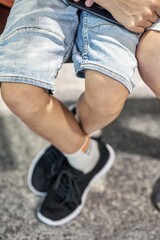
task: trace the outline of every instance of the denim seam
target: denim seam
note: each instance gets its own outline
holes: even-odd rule
[[[109,25],[111,28],[115,26],[115,24],[110,22],[106,20],[106,23],[102,23],[94,26],[89,26],[88,28],[92,29],[97,28],[104,25],[104,26]],[[121,27],[120,25],[119,27]],[[116,26],[117,26],[117,25],[116,24]]]
[[[65,38],[61,35],[56,32],[52,31],[48,29],[41,28],[35,27],[23,27],[19,28],[16,28],[13,32],[9,34],[5,37],[4,38],[2,33],[1,37],[1,41],[5,41],[6,40],[16,33],[17,32],[23,30],[27,31],[26,30],[28,29],[36,30],[35,29],[39,31],[44,31],[45,33],[45,31],[52,34],[56,34],[58,36],[62,39],[64,40]],[[64,41],[65,44],[68,45],[69,45],[69,44]]]
[[[65,44],[69,47],[66,49],[66,51],[63,58],[63,63],[65,63],[65,62],[70,56],[71,54],[72,56],[72,51],[74,44],[74,38],[72,42],[69,43],[71,44]],[[75,29],[75,32],[74,30],[72,34],[75,36],[77,31],[77,29]]]
[[[19,80],[23,79],[29,82],[29,81],[36,82],[44,83],[44,84],[52,86],[52,84],[44,82],[43,80],[38,79],[38,80],[34,78],[25,77],[14,75],[10,76],[12,75],[2,75],[4,74],[0,75],[0,78],[9,78],[7,79],[11,78],[14,79],[12,78]]]
[[[109,69],[105,68],[104,67],[97,64],[92,63],[88,63],[86,62],[84,63],[83,63],[77,66],[75,70],[77,75],[78,75],[78,72],[81,71],[88,69],[96,70],[104,74],[113,78],[118,81],[119,80],[125,81],[123,82],[127,84],[125,85],[128,89],[131,93],[131,91],[135,85],[123,76],[117,73],[116,73]],[[112,75],[109,75],[110,74]]]
[[[88,59],[88,55],[89,47],[88,42],[89,44],[88,37],[88,30],[87,28],[88,24],[88,20],[87,16],[88,18],[88,13],[86,12],[81,13],[84,15],[83,22],[83,35],[84,45],[84,49],[82,55],[82,59],[83,57],[84,61]]]

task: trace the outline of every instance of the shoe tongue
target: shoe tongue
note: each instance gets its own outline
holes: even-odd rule
[[[68,167],[70,172],[75,176],[78,176],[83,174],[84,173],[80,170],[75,168],[67,161],[68,162],[67,167]]]
[[[56,182],[52,185],[50,189],[52,193],[53,196],[54,194],[54,198],[58,200],[58,199],[62,201],[62,202],[69,198],[72,194],[71,195],[71,191],[74,191],[75,186],[76,182],[76,178],[82,175],[83,173],[80,171],[71,166],[67,161],[66,164],[64,168],[62,169],[57,178]]]

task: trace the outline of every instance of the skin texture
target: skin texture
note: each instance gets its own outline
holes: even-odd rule
[[[118,116],[121,111],[129,93],[125,86],[117,81],[114,81],[110,78],[97,72],[86,70],[85,91],[78,101],[78,111],[80,122],[80,126],[71,112],[58,100],[54,97],[48,95],[48,92],[42,89],[31,85],[16,83],[1,83],[1,92],[4,101],[14,114],[15,114],[29,127],[35,132],[58,148],[60,151],[68,153],[74,153],[81,147],[85,140],[85,136],[90,133],[109,124]]]
[[[31,85],[16,83],[2,83],[1,88],[2,96],[4,101],[11,110],[14,113],[27,125],[35,132],[56,146],[60,151],[68,153],[76,152],[82,145],[85,139],[86,134],[88,134],[111,123],[120,113],[127,98],[129,93],[125,86],[110,78],[97,72],[87,70],[85,78],[85,91],[78,100],[77,108],[80,121],[80,125],[75,119],[72,113],[56,98],[48,95],[48,92],[43,89]]]
[[[119,22],[129,30],[135,32],[140,33],[144,32],[145,28],[150,27],[153,23],[157,21],[160,15],[160,0],[126,0],[97,0],[91,1],[93,0],[86,0],[85,5],[86,3],[86,6],[90,7],[94,2],[100,5],[104,8],[111,12],[115,19]],[[81,1],[79,0],[75,0],[75,2]]]
[[[139,43],[137,50],[137,56],[139,72],[141,76],[144,81],[155,94],[160,100],[160,69],[159,65],[160,61],[160,53],[159,55],[160,49],[160,32],[158,31],[149,30],[144,33]]]
[[[143,34],[138,45],[137,50],[136,56],[138,61],[138,67],[140,75],[143,80],[149,87],[154,93],[159,100],[160,98],[160,80],[159,78],[160,74],[160,70],[159,66],[160,58],[159,52],[160,52],[160,31],[151,30],[145,31],[147,27],[149,27],[155,22],[159,19],[160,13],[160,5],[159,7],[160,1],[158,0],[138,0],[140,1],[134,0],[111,0],[113,1],[107,0],[86,0],[84,4],[88,7],[92,6],[94,2],[100,5],[110,11],[115,18],[123,25],[129,30],[135,32],[139,33],[143,33]],[[76,3],[80,0],[75,0]]]

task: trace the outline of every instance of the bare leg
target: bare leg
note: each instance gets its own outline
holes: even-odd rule
[[[147,85],[148,85],[158,98],[160,98],[160,33],[159,31],[155,31],[149,30],[151,31],[146,31],[143,35],[138,46],[137,53],[137,57],[139,65],[139,71],[142,78]]]
[[[79,126],[72,114],[68,111],[66,107],[61,104],[55,97],[51,97],[46,91],[40,88],[33,86],[24,84],[14,83],[2,83],[2,96],[5,102],[11,110],[13,112],[27,125],[34,131],[44,138],[50,142],[63,152],[72,153],[78,150],[82,145],[85,139],[85,135]]]
[[[96,130],[101,128],[107,125],[113,121],[120,113],[123,107],[125,101],[129,93],[125,86],[117,81],[110,78],[100,73],[94,71],[86,70],[85,92],[81,96],[77,104],[77,108],[79,117],[83,128],[86,133],[89,134]]]
[[[2,96],[5,102],[11,110],[13,112],[28,126],[34,131],[57,147],[61,151],[67,153],[74,153],[84,144],[85,134],[82,130],[73,116],[66,107],[61,104],[55,97],[51,97],[45,90],[34,86],[17,83],[2,83]],[[86,89],[78,101],[78,111],[80,118],[82,127],[87,134],[92,132],[109,124],[118,116],[122,109],[125,101],[128,95],[128,90],[120,83],[104,75],[94,71],[86,71]]]

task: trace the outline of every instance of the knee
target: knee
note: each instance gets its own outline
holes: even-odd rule
[[[90,83],[87,87],[86,94],[85,92],[86,99],[91,110],[93,114],[99,116],[102,118],[108,118],[108,116],[118,116],[122,109],[127,98],[129,93],[125,86],[120,83],[119,82],[108,77],[103,75],[102,78],[104,79],[95,80],[99,83],[97,84],[91,83],[91,86]]]
[[[142,37],[139,43],[137,50],[136,56],[137,56],[139,72],[143,80],[155,94],[159,99],[160,97],[160,77],[159,79],[160,71],[159,65],[160,59],[160,53],[159,55],[160,49],[159,41],[160,37],[160,33],[155,31],[147,31]]]
[[[20,95],[21,95],[18,90],[18,86],[17,85],[16,94],[15,93],[14,89],[14,85],[13,85],[9,83],[2,83],[1,86],[1,92],[2,98],[5,103],[13,113],[18,112],[18,111],[21,107],[21,103],[23,103],[23,102]]]
[[[142,38],[141,38],[137,48],[136,56],[138,61],[138,66],[141,74],[145,76],[146,78],[148,75],[149,72],[151,76],[153,73],[154,75],[156,68],[158,72],[159,70],[159,64],[160,56],[159,51],[160,53],[159,39],[160,37],[159,32],[157,36],[157,32],[153,31],[148,31],[144,34],[143,34]]]
[[[90,101],[88,100],[90,107],[91,108],[93,113],[98,116],[104,119],[109,117],[110,116],[118,116],[122,109],[124,105],[125,100],[123,99],[119,96],[110,96],[110,93],[106,93],[105,98],[97,96],[98,97],[94,96]]]
[[[41,97],[39,95],[38,97],[37,91],[42,90],[37,88],[37,87],[25,85],[26,84],[22,84],[12,83],[14,84],[8,83],[3,83],[1,88],[2,92],[2,97],[5,103],[13,113],[17,115],[20,118],[25,121],[27,121],[34,118],[36,113],[37,114],[39,113],[44,106],[44,104]]]

